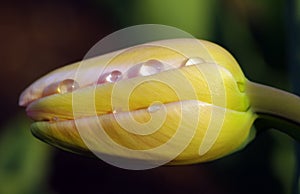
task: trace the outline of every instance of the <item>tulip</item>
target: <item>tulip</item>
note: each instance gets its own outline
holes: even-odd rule
[[[35,136],[48,143],[63,149],[80,154],[94,155],[116,166],[134,169],[149,168],[165,164],[177,165],[199,163],[217,159],[239,150],[254,139],[256,130],[253,126],[254,121],[258,120],[258,128],[269,127],[277,128],[287,133],[296,139],[300,139],[300,97],[277,89],[252,82],[246,79],[236,60],[223,48],[209,41],[190,39],[171,39],[142,44],[89,59],[60,68],[46,75],[35,82],[22,93],[19,100],[19,104],[26,107],[27,114],[35,121],[30,128]],[[267,125],[260,125],[262,119]]]

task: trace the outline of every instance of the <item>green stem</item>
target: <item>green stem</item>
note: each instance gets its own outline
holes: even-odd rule
[[[298,123],[300,126],[300,97],[296,95],[289,93],[285,91],[249,81],[246,81],[246,93],[250,100],[251,106],[253,111],[257,113],[263,113],[277,116]]]
[[[260,84],[255,83],[247,80],[246,85],[246,93],[250,100],[251,105],[251,109],[259,115],[257,122],[256,121],[257,128],[274,128],[282,131],[288,134],[293,137],[297,140],[300,140],[300,97],[296,95],[274,88]]]

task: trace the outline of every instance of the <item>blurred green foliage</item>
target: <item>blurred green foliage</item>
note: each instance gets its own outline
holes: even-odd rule
[[[38,140],[32,137],[29,129],[30,121],[23,116],[16,116],[16,118],[8,121],[1,130],[0,143],[0,194],[34,194],[47,193],[47,177],[50,169],[49,168],[51,160],[51,153],[48,145],[42,143]]]

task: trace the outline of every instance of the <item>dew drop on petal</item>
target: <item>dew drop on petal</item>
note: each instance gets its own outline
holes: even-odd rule
[[[200,64],[205,62],[204,59],[203,59],[199,57],[191,57],[193,58],[189,58],[184,65],[184,66],[188,66],[193,65]]]
[[[163,63],[157,60],[149,60],[142,64],[140,70],[139,69],[139,74],[142,76],[147,76],[155,74],[160,72],[164,70],[163,67],[164,67]]]
[[[116,108],[112,108],[112,113],[114,114],[126,111],[121,107],[114,107]]]
[[[159,73],[159,72],[164,71],[164,64],[158,60],[152,59],[147,61],[136,65],[129,69],[127,73],[127,77],[130,78],[136,77],[139,76],[147,76]]]
[[[122,75],[122,73],[120,71],[116,70],[114,70],[105,77],[106,82],[110,82],[112,83],[117,81],[121,79]]]
[[[71,92],[79,88],[79,85],[75,80],[71,79],[66,79],[62,81],[58,84],[57,88],[57,92],[61,94],[62,94],[66,93]]]
[[[151,105],[147,108],[147,110],[149,113],[153,113],[161,109],[162,105],[161,103],[155,103]]]
[[[57,117],[53,117],[52,116],[51,121],[55,122],[59,121],[59,118]]]

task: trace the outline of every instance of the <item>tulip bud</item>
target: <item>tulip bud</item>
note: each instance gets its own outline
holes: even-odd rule
[[[93,154],[105,161],[120,167],[134,169],[143,169],[150,168],[165,164],[189,164],[214,160],[241,149],[255,137],[255,131],[252,126],[255,120],[261,115],[290,120],[293,126],[299,126],[300,120],[300,97],[272,88],[253,83],[247,80],[234,58],[222,47],[207,41],[191,39],[170,39],[135,46],[86,60],[55,70],[36,81],[23,92],[20,98],[19,105],[26,106],[27,115],[36,121],[31,127],[33,134],[42,140],[63,149],[82,154]]]

